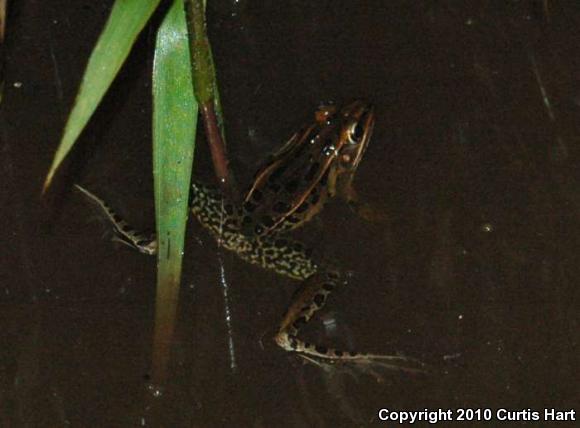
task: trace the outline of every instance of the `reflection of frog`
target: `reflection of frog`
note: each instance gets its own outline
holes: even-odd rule
[[[356,101],[339,110],[333,106],[323,106],[315,113],[315,121],[298,132],[259,169],[241,207],[227,201],[219,191],[197,183],[193,183],[191,210],[200,223],[213,234],[223,247],[237,253],[242,259],[283,275],[303,282],[281,323],[274,340],[282,348],[319,358],[334,360],[404,360],[400,357],[363,354],[341,351],[305,342],[298,338],[299,329],[310,320],[314,313],[323,307],[330,292],[344,281],[343,275],[336,270],[316,264],[311,258],[311,251],[298,242],[286,237],[284,233],[301,226],[321,210],[326,200],[338,194],[350,201],[355,199],[352,181],[371,137],[374,123],[373,108],[362,101]],[[147,254],[156,253],[156,241],[136,234],[99,199],[79,186],[81,190],[101,206],[114,224],[119,239]]]

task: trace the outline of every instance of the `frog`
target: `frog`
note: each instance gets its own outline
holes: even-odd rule
[[[288,235],[294,230],[300,228],[321,212],[327,201],[339,196],[355,207],[359,199],[352,183],[370,142],[375,123],[375,109],[371,104],[362,100],[356,100],[340,108],[330,103],[324,103],[316,109],[313,120],[294,133],[284,145],[270,156],[257,170],[247,190],[237,202],[230,200],[217,188],[195,181],[191,186],[190,212],[224,249],[234,252],[244,261],[301,283],[282,319],[274,338],[275,343],[286,351],[298,353],[306,357],[332,362],[345,361],[360,362],[381,361],[388,365],[408,362],[407,356],[372,354],[334,348],[300,339],[299,332],[325,305],[330,294],[348,281],[348,276],[330,263],[315,260],[312,249]],[[114,227],[115,239],[145,254],[151,255],[157,253],[157,242],[154,235],[150,236],[137,232],[115,213],[107,203],[78,184],[78,189],[99,206]]]

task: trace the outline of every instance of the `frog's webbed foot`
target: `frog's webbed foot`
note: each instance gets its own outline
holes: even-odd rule
[[[426,371],[426,366],[419,361],[412,358],[396,355],[369,354],[335,349],[307,342],[298,338],[299,331],[326,302],[328,295],[338,286],[345,283],[344,279],[337,271],[325,271],[327,272],[314,274],[305,280],[296,294],[281,323],[279,330],[274,339],[277,344],[284,349],[291,352],[297,352],[311,359],[324,361],[324,363],[348,363],[369,368],[376,367],[416,372]]]
[[[114,235],[112,239],[115,242],[119,242],[137,250],[143,254],[152,255],[156,254],[157,250],[157,243],[155,234],[146,234],[137,231],[133,228],[124,220],[103,200],[78,184],[74,186],[101,210],[111,225],[113,230]]]
[[[306,364],[310,364],[320,368],[324,372],[328,374],[337,375],[345,374],[351,376],[356,380],[361,375],[369,376],[375,379],[378,383],[384,382],[386,376],[390,376],[398,372],[403,372],[411,374],[423,374],[429,372],[430,368],[425,364],[417,360],[400,356],[401,361],[396,361],[390,362],[378,360],[360,360],[344,361],[326,360],[302,354],[297,354],[303,359]]]

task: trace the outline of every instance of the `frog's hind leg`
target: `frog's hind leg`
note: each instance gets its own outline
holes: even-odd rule
[[[298,290],[280,325],[279,330],[274,339],[277,344],[284,349],[291,352],[297,352],[307,356],[326,361],[346,361],[356,363],[377,363],[382,366],[407,370],[422,371],[423,364],[414,359],[395,355],[389,355],[371,354],[340,350],[307,342],[298,338],[299,331],[313,316],[319,310],[325,305],[328,295],[337,287],[346,283],[345,278],[335,271],[328,271],[321,273],[317,273],[306,279]]]
[[[75,187],[100,209],[112,226],[114,234],[113,241],[122,243],[135,249],[142,253],[150,255],[156,254],[157,250],[157,243],[155,233],[149,236],[134,229],[124,220],[103,200],[80,185],[75,184]]]

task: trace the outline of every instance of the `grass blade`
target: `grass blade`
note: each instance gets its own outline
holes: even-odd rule
[[[157,34],[153,75],[154,114],[153,119],[153,152],[157,234],[159,247],[158,257],[156,315],[153,360],[153,374],[154,382],[162,382],[165,376],[177,305],[177,300],[180,281],[185,229],[187,217],[189,188],[190,184],[198,110],[198,106],[194,97],[188,39],[183,0],[175,0]]]
[[[128,55],[137,37],[160,2],[160,0],[117,0],[114,5],[104,29],[91,55],[74,105],[67,122],[62,138],[43,186],[43,193],[48,188],[58,167],[69,152],[92,115],[117,74]]]

